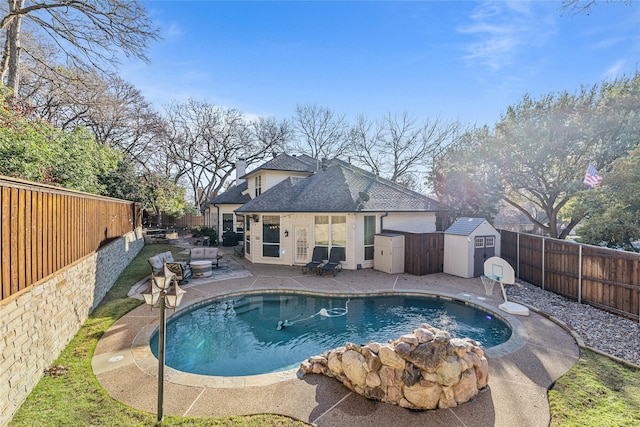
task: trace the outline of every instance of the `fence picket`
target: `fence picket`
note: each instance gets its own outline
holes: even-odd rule
[[[519,279],[574,300],[595,306],[632,319],[640,321],[640,254],[580,244],[569,241],[554,239],[502,230],[501,237],[502,257],[520,271]],[[544,250],[544,262],[538,252]]]
[[[141,226],[141,216],[137,214],[140,207],[133,202],[119,200],[0,176],[0,301],[5,300],[81,258],[94,252],[101,246]]]

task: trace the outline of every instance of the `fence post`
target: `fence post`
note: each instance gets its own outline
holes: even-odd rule
[[[541,281],[541,286],[542,290],[545,290],[545,242],[546,240],[543,236],[542,241],[542,247],[541,256],[542,260],[541,267],[541,272],[542,276]]]
[[[517,263],[516,261],[517,278],[520,279],[520,234],[519,232],[515,235],[517,235],[517,245],[516,243],[517,249]]]
[[[579,264],[578,269],[578,302],[581,303],[581,299],[582,279],[582,244],[579,244],[579,256],[578,260]]]

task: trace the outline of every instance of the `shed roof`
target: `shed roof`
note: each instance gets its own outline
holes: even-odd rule
[[[456,220],[445,232],[445,234],[452,234],[457,235],[468,236],[472,234],[483,222],[487,222],[485,218],[477,218],[463,217]]]

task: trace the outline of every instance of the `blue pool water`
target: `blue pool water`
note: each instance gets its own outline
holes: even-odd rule
[[[363,344],[373,341],[385,342],[411,332],[423,322],[447,331],[454,337],[463,338],[468,337],[481,342],[486,349],[507,341],[511,335],[511,329],[503,320],[474,306],[441,298],[410,296],[322,297],[299,294],[251,294],[207,303],[177,314],[167,322],[165,359],[168,366],[189,373],[219,376],[243,376],[282,371],[296,367],[307,358],[348,343]],[[151,338],[150,347],[157,357],[157,330]]]

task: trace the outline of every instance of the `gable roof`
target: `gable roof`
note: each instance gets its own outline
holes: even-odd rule
[[[308,177],[289,177],[245,204],[235,211],[241,213],[270,212],[383,212],[387,211],[402,212],[430,212],[442,210],[435,200],[379,177],[342,161],[334,160],[327,162],[327,170],[320,170]]]
[[[242,192],[247,190],[248,186],[247,181],[240,182],[241,183],[230,188],[226,191],[213,198],[208,203],[218,205],[225,204],[242,204],[246,203],[252,199],[248,194],[242,194]]]
[[[240,177],[241,179],[245,179],[250,176],[260,171],[267,170],[271,170],[295,172],[305,172],[312,173],[316,171],[317,167],[317,161],[311,157],[307,155],[294,156],[284,153],[280,154],[253,170]]]
[[[456,220],[444,233],[457,235],[468,236],[474,232],[482,223],[487,220],[484,218],[475,218],[463,217]]]

